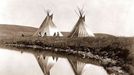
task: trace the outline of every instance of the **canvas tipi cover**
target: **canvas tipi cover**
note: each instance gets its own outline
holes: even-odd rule
[[[52,20],[53,18],[53,13],[51,16],[48,12],[47,15],[45,19],[38,30],[37,31],[34,35],[34,36],[38,36],[37,35],[42,37],[45,36],[63,36],[61,32],[59,31]]]
[[[94,37],[94,34],[93,34],[85,23],[85,16],[82,15],[82,12],[80,12],[80,16],[77,22],[69,36],[70,37]]]

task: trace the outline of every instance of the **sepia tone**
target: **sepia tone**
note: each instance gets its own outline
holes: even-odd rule
[[[35,12],[42,17],[42,22],[40,17],[36,22],[36,19],[31,19],[27,20],[29,15],[28,13],[26,17],[19,16],[25,18],[21,20],[16,19],[16,23],[10,15],[9,17],[10,21],[1,21],[3,22],[0,26],[0,48],[1,46],[0,53],[0,63],[5,65],[0,65],[1,66],[0,70],[0,74],[5,75],[36,75],[94,75],[134,75],[134,57],[133,52],[134,46],[133,23],[132,21],[133,17],[130,12],[133,5],[129,6],[133,2],[122,0],[114,1],[97,0],[93,1],[89,0],[67,1],[68,0],[60,1],[62,0],[54,1],[50,0],[50,1],[46,0],[40,1],[36,3],[36,1],[23,1],[19,0],[19,1],[14,0],[14,2],[6,0],[4,4],[9,3],[9,6],[13,4],[17,5],[26,2],[26,7],[22,5],[23,6],[19,7],[27,10],[27,3],[31,9],[30,14],[35,14],[31,11],[41,10],[37,8],[33,9],[34,3],[40,6],[41,4],[41,9],[45,15],[41,15],[40,12]],[[14,9],[10,12],[15,13],[19,11]],[[8,8],[8,4],[6,10],[11,9],[11,7]],[[72,4],[72,2],[76,2],[76,5]],[[14,13],[13,16],[16,17],[18,16]],[[45,6],[42,2],[47,3]],[[29,21],[31,25],[27,25]],[[17,65],[19,63],[24,65]],[[25,70],[23,66],[27,67]],[[92,2],[89,5],[88,2]],[[73,12],[72,14],[73,16],[69,15]],[[12,58],[11,55],[15,55]],[[13,63],[12,63],[13,59],[15,63]],[[6,16],[1,15],[5,18]],[[25,24],[22,23],[23,20]],[[17,64],[13,66],[12,64]],[[18,69],[13,69],[16,67]],[[88,10],[92,10],[92,12]],[[94,15],[92,16],[88,14]],[[41,22],[37,24],[37,22]],[[21,55],[24,57],[23,59]],[[23,60],[19,59],[22,58]],[[100,11],[100,13],[97,12]],[[103,12],[106,11],[106,15],[105,12]],[[66,4],[68,5],[63,5]],[[15,61],[16,58],[16,63]]]

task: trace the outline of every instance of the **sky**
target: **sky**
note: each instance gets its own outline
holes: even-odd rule
[[[133,26],[134,22],[134,0],[55,0],[57,1],[51,0],[0,0],[0,23],[3,24],[13,24],[30,26],[35,27],[39,27],[44,19],[46,15],[46,10],[50,9],[52,14],[53,12],[54,16],[53,21],[59,29],[59,30],[64,31],[71,31],[73,27],[77,21],[79,16],[75,13],[78,11],[77,8],[83,8],[85,11],[86,19],[86,23],[89,27],[92,32],[95,33],[106,33],[118,36],[134,36],[134,29],[133,31],[134,25]]]

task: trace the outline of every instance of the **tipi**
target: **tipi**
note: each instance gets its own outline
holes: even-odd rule
[[[59,58],[50,56],[38,55],[40,56],[35,55],[36,58],[41,69],[44,75],[50,75],[50,71],[51,69],[55,64],[58,60],[58,59]]]
[[[38,30],[36,32],[33,36],[38,36],[42,37],[47,36],[63,36],[61,32],[59,31],[58,30],[53,21],[52,22],[53,16],[53,14],[50,15],[48,11],[47,14],[47,15],[45,19]]]
[[[68,59],[69,62],[72,67],[73,71],[74,71],[75,75],[82,75],[84,71],[83,71],[86,64],[76,60]]]
[[[88,27],[85,23],[85,15],[83,15],[83,11],[81,10],[79,10],[79,15],[80,13],[79,18],[72,31],[69,36],[69,37],[73,38],[71,37],[94,37],[94,34],[90,31]]]

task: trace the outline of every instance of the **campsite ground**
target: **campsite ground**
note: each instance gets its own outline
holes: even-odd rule
[[[37,37],[32,37],[33,33],[37,30],[37,28],[21,26],[11,25],[0,25],[0,46],[6,48],[19,48],[19,50],[24,50],[27,52],[31,52],[36,53],[35,49],[38,51],[42,51],[39,53],[43,53],[44,50],[48,50],[46,48],[50,49],[50,53],[54,51],[55,51],[55,55],[56,54],[59,56],[77,56],[78,60],[82,60],[82,61],[103,66],[109,73],[115,72],[119,73],[118,70],[113,71],[112,67],[121,67],[121,70],[125,72],[124,73],[123,75],[126,75],[127,73],[134,75],[133,71],[134,67],[134,45],[134,38],[132,37],[116,37],[111,35],[103,34],[96,34],[96,36],[94,39],[93,37],[87,38],[74,38],[56,37],[43,37],[45,38]],[[63,33],[66,35],[68,35],[68,33]],[[66,54],[64,55],[63,55],[63,51]],[[25,49],[25,48],[29,48],[30,49]],[[56,51],[54,50],[57,49]],[[51,46],[51,50],[50,48]],[[23,35],[25,36],[22,36]],[[68,50],[70,51],[67,51]],[[95,63],[96,62],[98,63]]]

